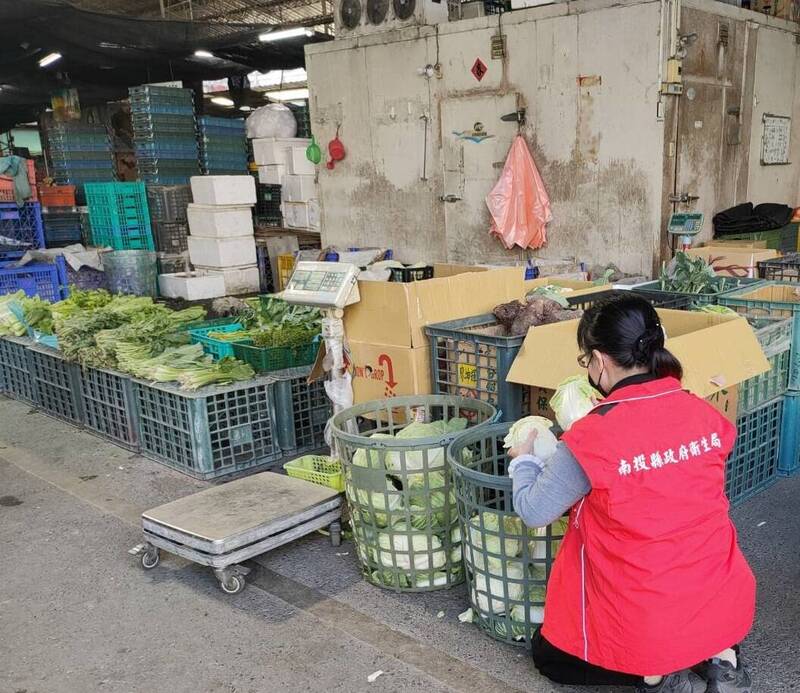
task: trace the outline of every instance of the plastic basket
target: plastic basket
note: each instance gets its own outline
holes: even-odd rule
[[[216,339],[208,335],[215,332],[226,333],[236,332],[243,329],[243,325],[238,322],[207,327],[196,327],[189,330],[190,337],[192,342],[202,344],[204,353],[211,355],[216,360],[235,355],[234,345],[237,343]]]
[[[784,318],[763,318],[750,316],[749,321],[771,366],[769,371],[744,381],[739,385],[738,398],[738,411],[742,413],[754,410],[766,402],[779,396],[788,390],[792,336],[792,320]]]
[[[322,381],[306,382],[311,369],[307,367],[272,373],[277,382],[273,385],[276,411],[276,423],[279,442],[284,454],[299,454],[321,449],[325,444],[324,436],[326,425],[333,413],[332,404],[328,398]]]
[[[282,465],[288,476],[300,479],[341,492],[345,491],[344,476],[341,463],[330,457],[311,455],[307,455],[286,463]]]
[[[195,392],[180,390],[177,386],[133,381],[139,414],[140,451],[146,456],[196,478],[211,479],[246,470],[252,471],[274,464],[281,456],[274,430],[274,407],[269,379],[260,378],[246,382],[219,387],[207,387]]]
[[[92,238],[95,245],[111,247],[115,250],[154,250],[144,183],[115,183],[88,183],[84,186],[92,229]]]
[[[158,277],[157,256],[156,252],[141,250],[124,250],[108,252],[103,255],[103,266],[110,293],[157,297],[158,293]]]
[[[87,367],[81,373],[80,383],[85,415],[85,424],[88,429],[113,442],[132,451],[138,451],[138,412],[131,379],[125,374],[110,370]]]
[[[0,177],[0,202],[16,202],[15,184],[13,179],[4,175]],[[28,180],[31,191],[30,200],[34,201],[38,200],[37,193],[35,166],[33,160],[27,160],[27,166]]]
[[[147,199],[152,222],[185,222],[187,217],[187,205],[192,202],[191,188],[187,185],[175,185],[169,186],[147,185]]]
[[[43,299],[52,302],[56,302],[66,298],[69,292],[67,287],[66,274],[66,267],[63,256],[58,255],[53,264],[41,263],[31,263],[18,267],[14,266],[13,263],[0,263],[0,295],[11,293],[21,290],[29,297],[38,296]]]
[[[296,263],[296,258],[294,254],[283,254],[278,256],[278,269],[279,291],[285,289],[289,282]]]
[[[796,222],[791,222],[785,226],[767,231],[762,231],[721,236],[721,239],[732,240],[762,241],[766,242],[766,248],[776,250],[782,253],[788,253],[798,250],[798,228],[800,225]]]
[[[47,248],[61,247],[65,245],[82,242],[82,226],[80,213],[75,212],[67,213],[53,213],[43,215],[45,242]]]
[[[162,253],[158,253],[157,260],[158,274],[175,274],[190,271],[190,265],[188,252],[174,254]]]
[[[434,270],[433,266],[427,266],[423,267],[394,267],[390,268],[391,274],[390,281],[395,282],[402,282],[406,283],[414,281],[418,281],[432,279],[434,275]]]
[[[45,243],[41,210],[41,205],[37,202],[27,202],[23,207],[19,207],[14,203],[0,203],[0,259],[13,259],[21,257],[27,250],[43,248]],[[11,239],[7,244],[2,238]]]
[[[250,341],[233,343],[233,355],[237,358],[252,366],[257,373],[267,373],[312,364],[316,358],[318,351],[318,341],[316,340],[308,344],[290,347],[263,347],[253,346]]]
[[[35,404],[36,395],[28,361],[27,348],[34,343],[27,337],[1,337],[0,342],[0,364],[2,364],[4,384],[6,394],[15,399],[31,404]]]
[[[769,260],[757,262],[759,278],[769,281],[796,282],[800,282],[800,253],[794,252],[781,257]]]
[[[106,276],[104,272],[87,266],[82,266],[79,270],[75,270],[67,264],[66,269],[67,282],[69,289],[74,288],[84,290],[92,290],[96,289],[107,288]]]
[[[777,318],[793,318],[792,342],[789,371],[789,390],[800,390],[800,294],[797,293],[798,285],[792,282],[774,283],[764,283],[760,285],[746,288],[727,294],[719,299],[720,305],[724,305],[748,316],[759,316]]]
[[[28,358],[36,405],[41,411],[51,416],[79,426],[84,422],[83,402],[80,385],[80,374],[78,365],[67,361],[60,352],[44,346],[30,345],[28,349]]]
[[[464,581],[460,533],[449,468],[444,451],[465,424],[483,427],[497,416],[495,408],[484,402],[456,397],[426,395],[394,398],[360,404],[334,415],[331,421],[332,431],[345,472],[346,492],[361,570],[369,583],[399,591],[429,591],[453,586]],[[423,438],[393,438],[413,421],[439,422],[439,433]]]
[[[75,186],[39,186],[39,201],[43,207],[72,207],[76,205],[75,194]]]
[[[717,277],[717,285],[723,288],[717,293],[700,293],[690,294],[682,292],[662,290],[660,281],[649,282],[632,287],[632,290],[638,293],[643,292],[651,294],[659,294],[679,298],[689,298],[697,305],[718,304],[721,297],[745,287],[750,288],[763,283],[761,279],[726,277]]]
[[[542,529],[528,529],[514,512],[512,483],[507,473],[508,457],[502,443],[512,424],[498,424],[468,431],[456,438],[448,449],[448,459],[452,469],[468,584],[468,593],[475,623],[491,637],[510,644],[529,645],[537,624],[543,621],[545,588],[566,527],[566,518]]]
[[[188,240],[189,230],[187,222],[154,222],[153,227],[153,234],[155,241],[156,248],[159,252],[175,254],[181,253],[188,250]]]
[[[789,392],[784,398],[781,426],[781,435],[780,456],[778,466],[779,474],[789,476],[800,473],[800,392]]]
[[[782,414],[784,398],[779,397],[749,413],[737,417],[737,437],[734,449],[726,464],[725,492],[733,505],[739,504],[752,497],[772,484],[778,477]]]

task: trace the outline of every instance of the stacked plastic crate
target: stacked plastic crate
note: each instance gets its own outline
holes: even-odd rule
[[[140,182],[122,182],[120,183],[87,183],[85,187],[90,220],[93,245],[112,248],[116,250],[155,250],[150,223],[150,218],[144,184]]]
[[[129,89],[135,148],[140,179],[149,184],[187,184],[190,177],[199,174],[197,133],[192,90],[144,85]]]
[[[79,123],[55,123],[46,130],[46,139],[51,165],[50,173],[58,185],[76,185],[76,198],[79,205],[84,203],[83,187],[85,183],[113,181],[115,177],[115,170],[111,142],[105,127],[101,125],[91,125]]]
[[[201,168],[205,174],[220,175],[238,175],[246,172],[248,167],[245,125],[244,120],[218,117],[204,116],[198,118]]]
[[[42,213],[46,248],[57,248],[82,242],[82,228],[81,215],[76,205],[76,187],[72,185],[56,186],[47,186],[41,185],[39,189],[39,197],[42,208]]]
[[[189,263],[187,238],[188,236],[187,207],[192,201],[190,185],[147,185],[147,198],[155,245],[158,252],[158,274],[170,274],[186,272],[190,269]]]

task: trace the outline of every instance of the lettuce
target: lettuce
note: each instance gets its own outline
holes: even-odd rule
[[[567,431],[575,421],[583,417],[595,406],[593,402],[602,399],[602,395],[589,384],[588,379],[585,375],[569,377],[559,385],[549,403],[555,413],[557,421],[562,430]]]
[[[535,416],[529,416],[514,422],[504,440],[504,445],[506,449],[518,447],[526,442],[531,433],[535,430],[537,435],[534,445],[533,454],[543,461],[549,459],[555,451],[557,444],[557,440],[551,429],[554,423],[545,417]]]

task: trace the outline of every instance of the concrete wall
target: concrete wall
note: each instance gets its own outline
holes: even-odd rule
[[[349,155],[332,171],[320,169],[323,241],[335,245],[384,245],[394,248],[401,260],[512,264],[525,258],[521,251],[508,251],[489,233],[490,221],[484,199],[497,180],[518,125],[499,118],[520,108],[527,109],[527,121],[521,129],[550,194],[554,218],[548,229],[548,245],[534,255],[547,261],[613,262],[627,272],[650,274],[668,248],[663,231],[668,214],[675,209],[699,209],[707,213],[706,234],[710,235],[712,214],[739,201],[766,195],[796,202],[800,161],[800,121],[793,127],[793,167],[764,167],[759,164],[761,112],[797,113],[800,90],[797,50],[789,24],[717,3],[685,0],[681,32],[698,32],[683,67],[693,97],[666,97],[659,111],[659,66],[668,51],[659,0],[598,0],[573,2],[431,27],[408,28],[307,47],[307,58],[313,127],[323,147],[339,128]],[[506,59],[491,58],[490,44],[500,21],[506,40]],[[453,134],[472,130],[479,121],[490,137],[478,143]],[[688,192],[701,198],[688,206],[673,205],[667,197],[674,192]],[[480,82],[469,71],[477,57],[489,68]],[[729,24],[729,46],[719,47],[719,22]],[[441,70],[429,79],[418,74],[418,68],[439,63]],[[731,105],[740,105],[740,115],[728,115]]]

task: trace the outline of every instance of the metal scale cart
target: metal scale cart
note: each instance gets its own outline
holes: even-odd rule
[[[159,565],[162,550],[212,568],[224,593],[235,594],[245,588],[245,577],[251,570],[241,563],[320,529],[329,528],[332,545],[337,546],[341,543],[341,525],[342,495],[335,490],[272,472],[263,472],[213,487],[144,512],[142,518],[144,542],[130,549],[129,553],[139,556],[142,568],[149,570]],[[291,303],[318,307],[324,310],[323,331],[327,352],[333,359],[332,379],[344,379],[343,348],[343,308],[360,300],[357,282],[358,268],[349,264],[318,262],[299,262],[281,298]]]

